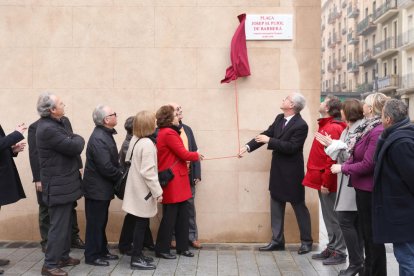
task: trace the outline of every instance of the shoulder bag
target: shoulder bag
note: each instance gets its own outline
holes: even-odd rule
[[[122,176],[117,182],[114,187],[114,192],[117,197],[122,200],[123,200],[124,196],[127,179],[129,171],[131,164],[133,153],[135,146],[140,139],[138,139],[135,143],[133,147],[131,152],[130,159],[127,161],[125,161],[125,167]]]

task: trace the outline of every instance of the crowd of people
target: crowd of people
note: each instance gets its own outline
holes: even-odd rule
[[[42,249],[45,254],[41,275],[67,276],[62,267],[79,265],[80,260],[69,256],[71,247],[84,248],[85,264],[105,267],[120,256],[109,252],[106,234],[110,203],[115,194],[115,188],[128,170],[122,208],[126,213],[122,227],[118,248],[120,253],[131,256],[130,265],[131,269],[152,270],[156,268],[153,258],[144,254],[144,247],[154,251],[157,258],[176,259],[177,255],[193,257],[190,246],[200,250],[194,201],[195,187],[201,180],[201,161],[204,157],[198,150],[192,130],[182,122],[183,116],[181,105],[171,103],[161,107],[155,112],[141,111],[127,119],[124,126],[128,133],[119,152],[114,138],[118,115],[110,106],[98,105],[92,115],[95,127],[86,144],[84,138],[73,132],[70,120],[65,116],[65,105],[59,96],[49,93],[39,95],[37,110],[40,118],[29,127],[28,140],[30,161],[39,207],[39,225]],[[317,190],[329,240],[324,250],[310,257],[327,265],[344,264],[348,257],[349,265],[338,275],[387,275],[385,243],[393,243],[394,253],[399,264],[400,275],[414,275],[414,161],[414,125],[409,121],[407,105],[402,100],[392,99],[380,93],[369,94],[363,102],[356,99],[348,99],[343,102],[333,95],[327,96],[319,107],[318,129],[312,143],[305,173],[303,150],[308,133],[308,125],[300,114],[307,102],[301,93],[290,93],[282,102],[280,107],[282,111],[268,129],[256,136],[239,150],[239,159],[264,145],[273,152],[269,182],[271,226],[272,238],[267,245],[260,247],[259,251],[285,250],[284,223],[286,203],[291,203],[299,226],[301,243],[297,254],[306,254],[312,250],[311,217],[305,202],[305,187]],[[27,127],[22,123],[8,136],[0,126],[0,142],[1,186],[5,192],[0,194],[0,206],[13,203],[26,197],[13,158],[26,147],[23,135]],[[85,243],[80,239],[76,211],[77,202],[83,195],[85,199],[86,230]],[[157,214],[159,202],[163,213],[155,243],[150,228],[150,219]],[[168,172],[170,176],[167,182],[160,181],[159,172]],[[86,145],[86,161],[84,166],[80,156]],[[8,260],[0,260],[0,266],[9,264]],[[171,251],[171,247],[177,250],[175,255]]]

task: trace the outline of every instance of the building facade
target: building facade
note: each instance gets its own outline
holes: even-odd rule
[[[321,88],[323,93],[334,92],[358,92],[364,95],[374,92],[381,92],[390,96],[403,99],[410,105],[414,107],[414,66],[413,62],[414,56],[414,0],[327,0],[322,2],[322,55]],[[410,117],[414,119],[414,109],[410,107]]]

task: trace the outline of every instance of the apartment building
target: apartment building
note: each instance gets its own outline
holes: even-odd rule
[[[322,0],[322,54],[321,91],[325,93],[357,92],[364,95],[374,92],[381,92],[393,97],[404,99],[409,105],[411,100],[410,117],[414,119],[414,18],[414,0]]]

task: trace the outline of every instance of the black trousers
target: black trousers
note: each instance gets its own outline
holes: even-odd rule
[[[49,207],[48,209],[50,220],[50,226],[48,234],[48,242],[45,255],[44,266],[48,268],[54,268],[58,267],[59,261],[68,259],[70,250],[71,235],[70,235],[72,224],[71,219],[72,221],[71,211],[73,207],[73,202],[68,204],[60,205]]]
[[[372,225],[372,194],[373,193],[356,189],[356,201],[358,212],[359,220],[359,224],[361,228],[362,233],[364,242],[365,256],[365,269],[364,276],[376,276],[380,275],[383,276],[387,275],[386,262],[386,255],[385,248],[384,244],[376,244],[373,242]]]
[[[127,213],[124,218],[124,219],[120,236],[119,241],[118,248],[121,250],[127,251],[131,249],[132,248],[131,246],[133,242],[134,237],[134,231],[136,223],[135,216],[132,215]],[[154,246],[154,243],[151,231],[148,222],[148,226],[147,226],[145,231],[143,245],[146,246]]]
[[[174,229],[175,231],[176,243],[176,247],[177,251],[187,251],[189,247],[188,239],[189,233],[189,204],[187,200],[183,202],[170,204],[163,204],[163,216],[160,225],[158,233],[156,242],[155,251],[159,253],[170,253],[170,246]]]
[[[133,216],[135,223],[133,235],[133,250],[132,255],[134,256],[138,256],[142,255],[142,251],[143,249],[146,230],[149,226],[149,218],[144,218],[136,216]]]
[[[108,209],[110,204],[110,200],[96,200],[85,198],[86,229],[85,242],[85,251],[84,253],[86,262],[92,262],[97,259],[109,253],[107,246],[108,244],[105,230],[108,220]]]
[[[359,226],[358,219],[358,211],[337,211],[337,215],[340,227],[343,234],[347,249],[349,257],[349,265],[359,265],[364,262],[363,247],[363,240],[361,230]]]

